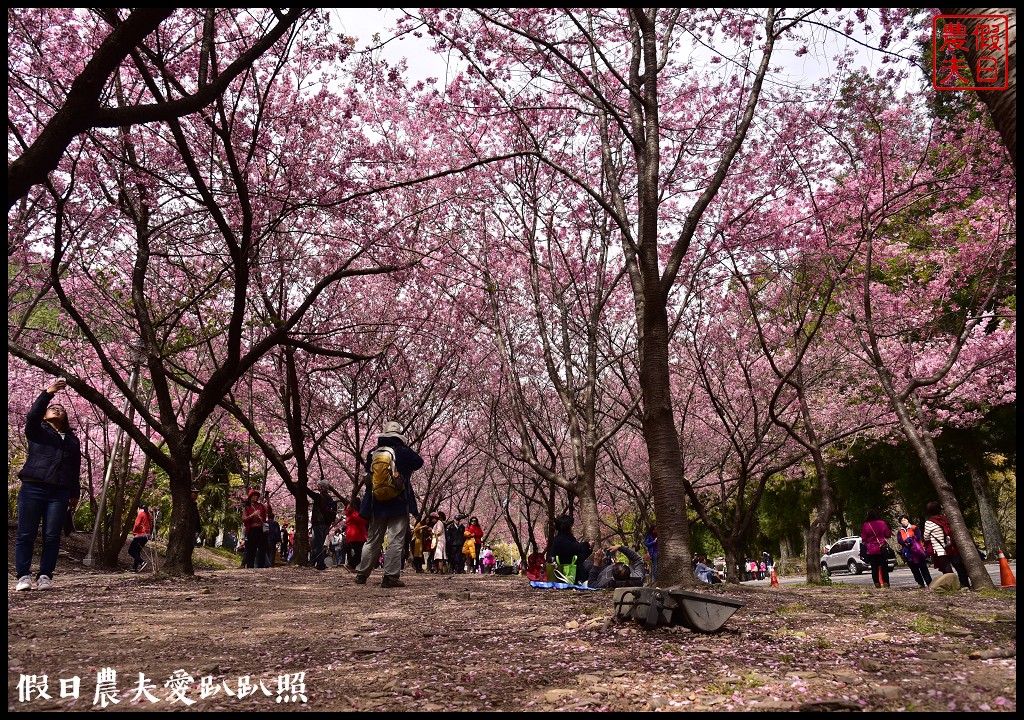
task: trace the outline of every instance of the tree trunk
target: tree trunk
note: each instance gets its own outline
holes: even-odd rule
[[[165,574],[178,576],[190,576],[194,574],[193,562],[194,538],[189,532],[190,519],[188,509],[191,496],[191,447],[186,451],[179,450],[175,455],[175,466],[169,474],[169,480],[172,504],[166,556],[161,569]]]
[[[970,475],[972,485],[976,498],[983,532],[986,551],[988,559],[995,559],[997,551],[1004,548],[1004,540],[989,489],[989,481],[983,454],[975,430],[947,430],[960,450]]]
[[[919,429],[915,423],[904,403],[898,400],[883,372],[881,379],[883,386],[899,419],[902,430],[913,448],[937,493],[939,503],[950,524],[955,543],[961,550],[961,557],[970,578],[973,590],[994,588],[993,582],[975,548],[974,541],[967,526],[952,486],[947,479],[940,466],[931,433],[924,429]]]
[[[822,539],[826,532],[834,509],[834,495],[826,467],[820,451],[816,448],[811,451],[818,482],[818,501],[814,518],[812,519],[805,535],[805,547],[806,559],[805,564],[806,580],[808,584],[822,584],[820,557],[820,551],[822,544]]]
[[[602,539],[601,525],[594,488],[592,483],[586,492],[578,496],[580,513],[582,517],[583,539],[590,541],[595,550]],[[582,564],[583,557],[579,560]]]
[[[724,548],[726,568],[726,583],[739,584],[742,579],[742,572],[737,571],[739,563],[740,554],[737,547],[733,544],[729,544]]]
[[[640,382],[644,400],[643,433],[648,449],[651,486],[653,491],[659,539],[658,579],[661,586],[696,586],[697,582],[691,565],[690,536],[686,512],[682,459],[672,411],[668,358],[668,323],[664,300],[659,302],[648,297],[644,307],[644,325]]]

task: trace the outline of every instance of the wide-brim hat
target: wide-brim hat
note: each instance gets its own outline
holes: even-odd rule
[[[385,424],[382,431],[379,435],[380,438],[391,437],[398,439],[404,444],[409,444],[403,433],[403,428],[398,422],[390,421]]]
[[[429,514],[429,518],[432,518],[439,519],[439,514],[436,512],[432,512]]]
[[[248,497],[250,498],[254,496],[259,497],[260,493],[257,489],[253,489],[251,490],[250,490],[247,496]]]

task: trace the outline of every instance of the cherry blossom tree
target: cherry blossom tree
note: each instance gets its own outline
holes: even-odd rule
[[[638,8],[626,10],[423,10],[415,19],[426,24],[440,49],[458,51],[471,68],[464,82],[474,84],[471,107],[479,114],[514,116],[522,129],[520,142],[538,150],[543,161],[586,190],[611,218],[620,240],[623,263],[632,288],[639,339],[639,360],[643,426],[661,543],[661,563],[667,583],[696,582],[691,571],[682,468],[669,371],[669,299],[692,243],[705,232],[704,217],[725,182],[756,115],[777,42],[812,13],[788,14],[772,9],[762,13]],[[719,32],[735,44],[726,57],[730,67],[718,77],[688,54],[683,38],[688,33],[717,46]],[[724,58],[716,54],[711,67]]]
[[[866,93],[858,96],[849,111],[862,120],[851,124],[842,146],[849,157],[849,169],[834,191],[827,222],[832,232],[841,233],[859,248],[858,261],[841,278],[838,296],[845,328],[836,334],[850,339],[846,349],[872,371],[905,436],[927,472],[961,549],[975,546],[955,495],[938,462],[934,438],[954,416],[961,425],[979,417],[981,408],[1014,400],[1015,314],[1008,305],[1013,294],[1015,217],[1013,173],[994,150],[997,140],[981,126],[946,127],[941,120],[924,117],[908,104],[884,103]],[[991,580],[976,552],[962,553],[974,588],[991,587]]]
[[[264,55],[265,64],[217,98],[210,108],[160,126],[140,125],[88,137],[89,151],[67,166],[66,185],[48,185],[49,203],[37,207],[41,224],[19,227],[18,241],[26,248],[50,235],[50,284],[64,321],[61,360],[27,338],[9,342],[9,352],[48,372],[67,376],[71,387],[123,428],[169,476],[173,505],[166,571],[190,574],[192,543],[185,531],[192,450],[206,421],[232,385],[273,348],[289,338],[328,288],[343,278],[389,272],[416,263],[415,240],[403,244],[402,199],[396,196],[387,214],[352,188],[379,181],[383,167],[398,161],[388,140],[359,142],[365,129],[358,120],[358,97],[347,105],[326,85],[305,86],[315,77],[326,83],[322,62],[341,63],[347,46],[328,45],[314,24]],[[132,410],[162,437],[166,454],[96,387],[97,367],[130,399]],[[166,34],[157,68],[179,52],[199,62],[200,46],[188,43],[197,28],[186,23],[158,31]],[[142,65],[118,74],[121,99],[143,90],[160,95],[160,74]],[[261,275],[275,267],[288,274],[285,306],[265,303]],[[123,380],[139,353],[155,400],[155,410]],[[137,339],[139,348],[108,342],[117,336]],[[364,161],[378,168],[375,173],[363,173]]]
[[[266,10],[252,17],[255,22],[234,28],[236,20],[230,11],[214,8],[175,9],[171,8],[129,9],[123,18],[121,9],[34,8],[12,10],[8,15],[9,61],[24,72],[9,72],[9,93],[22,95],[18,108],[34,107],[43,112],[9,114],[9,151],[22,151],[8,164],[8,210],[58,167],[58,162],[77,137],[95,128],[125,127],[134,124],[160,122],[194,113],[210,105],[237,77],[246,72],[297,23],[312,12],[312,8],[291,8],[286,11]],[[187,73],[152,47],[156,39],[150,36],[174,13],[192,15],[191,23],[203,31],[196,41],[201,46],[198,63]],[[171,96],[154,93],[131,104],[107,103],[118,67],[129,59],[137,63],[151,63]],[[54,101],[47,86],[49,79],[28,69],[51,62],[58,51],[75,73],[62,97]],[[245,40],[232,46],[217,43],[218,37],[233,31],[244,31]],[[95,14],[97,22],[85,22],[81,16],[84,12]],[[36,87],[29,78],[40,79]]]

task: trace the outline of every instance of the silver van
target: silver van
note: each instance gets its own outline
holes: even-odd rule
[[[823,574],[828,574],[838,571],[844,571],[858,575],[871,567],[860,559],[860,546],[861,540],[859,536],[843,537],[831,545],[826,553],[821,556],[821,569]],[[897,564],[895,557],[888,560],[889,571],[894,570]]]

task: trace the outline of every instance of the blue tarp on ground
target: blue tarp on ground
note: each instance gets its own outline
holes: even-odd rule
[[[587,590],[597,591],[600,588],[591,588],[584,585],[580,585],[564,583],[541,581],[530,581],[531,586],[535,588],[548,589],[564,589]]]

